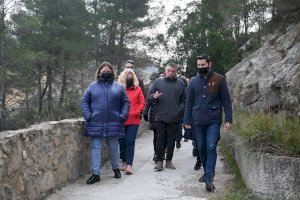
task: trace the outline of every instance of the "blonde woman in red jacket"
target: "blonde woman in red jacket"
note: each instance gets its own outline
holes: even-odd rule
[[[123,171],[126,171],[127,176],[128,175],[132,174],[132,166],[134,155],[135,141],[139,125],[140,125],[141,116],[145,105],[145,102],[142,90],[139,86],[139,82],[137,77],[134,71],[130,69],[126,69],[119,75],[118,82],[122,84],[125,89],[130,102],[130,106],[129,117],[124,123],[125,129],[125,137],[119,139],[120,149],[120,157],[122,160],[122,165],[120,169]]]

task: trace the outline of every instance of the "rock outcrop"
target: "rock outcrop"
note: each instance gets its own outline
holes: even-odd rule
[[[234,106],[268,111],[283,111],[287,114],[300,117],[300,22],[299,24],[289,25],[284,34],[275,31],[275,33],[267,37],[262,47],[256,51],[232,68],[226,75],[230,91]]]

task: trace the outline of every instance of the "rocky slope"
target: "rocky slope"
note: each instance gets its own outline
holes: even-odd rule
[[[239,107],[255,109],[267,111],[283,111],[288,114],[300,117],[300,35],[300,23],[288,26],[285,33],[281,33],[277,31],[273,34],[265,38],[265,41],[261,48],[256,51],[232,68],[226,75],[234,106]]]

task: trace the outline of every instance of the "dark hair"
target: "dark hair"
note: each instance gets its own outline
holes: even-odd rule
[[[96,80],[99,80],[100,71],[105,67],[109,67],[111,69],[114,76],[113,75],[114,79],[116,77],[115,70],[114,70],[112,65],[108,62],[102,62],[96,72],[95,77],[96,75]]]
[[[169,66],[175,69],[177,69],[177,65],[174,63],[169,63],[165,66],[168,67]]]
[[[212,61],[210,57],[210,56],[207,55],[207,54],[203,54],[201,55],[196,57],[196,61],[205,59],[206,61],[206,62],[210,63]]]
[[[133,65],[135,65],[134,61],[132,60],[128,60],[124,63],[126,64],[129,63]]]

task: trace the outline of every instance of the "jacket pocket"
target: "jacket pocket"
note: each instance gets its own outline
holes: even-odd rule
[[[210,93],[218,93],[219,91],[219,85],[211,84],[209,84],[207,88],[207,92]]]
[[[197,106],[192,107],[192,120],[195,121],[199,121],[200,119],[200,105],[195,105]]]
[[[209,119],[216,120],[221,120],[222,118],[222,109],[220,105],[209,105],[207,106],[208,108],[208,113]]]

